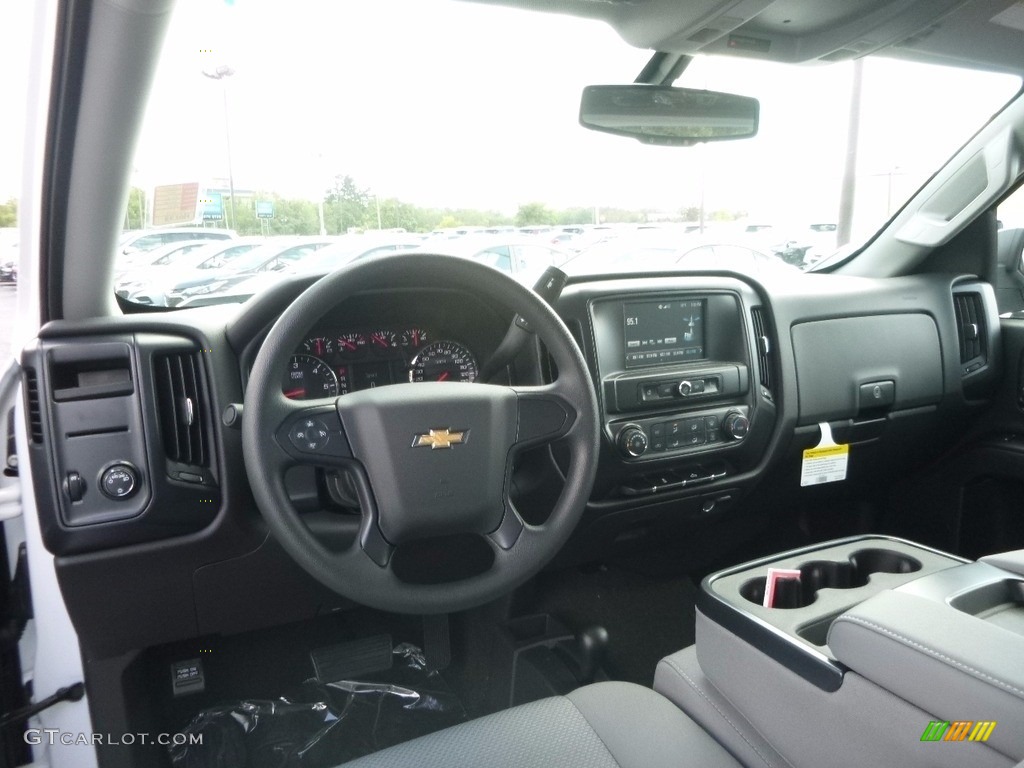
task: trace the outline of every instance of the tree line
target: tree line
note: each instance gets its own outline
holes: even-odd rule
[[[360,186],[350,175],[337,175],[322,199],[324,227],[328,235],[343,234],[354,230],[403,229],[410,232],[429,232],[440,228],[515,226],[557,226],[593,224],[597,215],[600,223],[646,223],[655,216],[664,221],[665,213],[647,209],[634,210],[616,207],[573,207],[557,209],[536,201],[522,203],[513,217],[496,210],[426,207],[413,204],[394,197],[379,197],[368,187]],[[288,235],[314,235],[320,232],[319,203],[304,199],[288,198],[272,193],[261,193],[253,197],[236,197],[234,201],[234,229],[241,235],[275,234]],[[125,219],[125,229],[142,228],[144,219],[144,191],[138,188],[131,188]],[[686,206],[671,213],[670,221],[697,222],[700,218],[700,207]],[[720,210],[705,213],[705,221],[726,221],[744,217],[745,212]],[[256,211],[256,200],[274,202],[274,218],[260,220]]]

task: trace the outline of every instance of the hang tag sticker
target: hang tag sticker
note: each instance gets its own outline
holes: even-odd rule
[[[849,445],[839,445],[834,442],[830,426],[827,422],[819,423],[822,437],[818,446],[803,451],[801,482],[802,487],[841,481],[846,479],[849,457]]]

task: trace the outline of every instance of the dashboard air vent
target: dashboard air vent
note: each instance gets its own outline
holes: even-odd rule
[[[975,293],[955,293],[953,297],[959,341],[960,361],[962,365],[984,356],[984,324],[981,297]],[[965,373],[972,372],[965,369]]]
[[[201,365],[195,353],[183,352],[154,356],[154,374],[157,387],[157,403],[166,454],[169,460],[193,466],[209,467],[209,451],[207,429],[208,410],[203,383]]]
[[[763,309],[755,306],[751,311],[754,328],[758,360],[759,380],[762,388],[770,398],[773,383],[772,346]]]
[[[43,443],[43,431],[38,380],[36,372],[33,368],[25,368],[25,385],[28,417],[30,430],[30,436],[33,443],[38,444]]]

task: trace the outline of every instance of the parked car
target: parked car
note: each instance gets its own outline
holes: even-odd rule
[[[173,275],[177,277],[199,271],[226,269],[231,261],[265,243],[267,239],[260,237],[251,237],[217,241],[190,241],[180,244],[174,244],[149,252],[155,258],[144,266],[140,266],[115,276],[115,294],[123,298],[138,294],[147,296],[161,292]]]
[[[391,253],[414,250],[423,246],[423,239],[415,234],[389,233],[380,234],[364,233],[340,236],[336,241],[287,266],[283,273],[290,275],[323,275],[345,265],[364,259]],[[245,276],[244,279],[223,281],[217,290],[211,290],[187,296],[177,305],[184,308],[229,303],[240,303],[280,281],[282,276],[280,272],[264,272]]]
[[[544,238],[527,235],[487,235],[468,235],[458,239],[439,243],[428,242],[421,247],[422,252],[447,254],[472,259],[509,274],[525,284],[532,284],[548,266],[561,266],[570,258],[571,252],[550,243]]]
[[[0,264],[0,283],[17,283],[18,265],[17,261],[12,260]]]
[[[174,282],[161,286],[162,290],[144,290],[128,295],[128,300],[135,303],[157,306],[173,307],[192,297],[217,293],[256,274],[281,272],[318,250],[334,242],[336,238],[311,236],[307,237],[275,237],[240,256],[232,259],[218,269],[196,269],[189,273],[180,274]]]
[[[661,270],[676,271],[725,270],[747,275],[758,275],[799,272],[797,268],[778,256],[765,254],[748,246],[720,240],[715,237],[682,233],[677,227],[640,230],[605,241],[582,251],[571,259],[563,268],[568,274],[595,274],[603,272],[630,272],[638,270],[655,271]]]
[[[0,282],[16,283],[19,254],[19,231],[16,227],[0,228]]]
[[[1024,761],[1024,272],[1024,89],[1024,21],[1018,0],[822,0],[205,2],[55,0],[6,6],[33,12],[34,65],[23,79],[32,108],[4,119],[25,129],[16,356],[0,379],[0,406],[8,427],[0,474],[0,753],[8,764],[61,768],[327,767],[380,768],[863,768],[1012,768]],[[565,285],[555,273],[536,291],[521,283],[514,249],[451,255],[407,251],[356,260],[323,275],[289,273],[331,239],[274,240],[206,276],[175,274],[144,305],[110,295],[125,195],[136,167],[145,177],[219,177],[294,194],[254,210],[302,230],[450,219],[450,210],[546,221],[602,206],[595,219],[654,210],[758,223],[835,211],[840,250],[804,271],[726,238],[725,228],[634,251],[631,241],[667,235],[620,230],[606,259],[577,255]],[[186,307],[186,292],[212,294],[261,270],[273,279],[243,304]]]
[[[232,230],[210,227],[170,227],[165,228],[142,230],[130,230],[123,232],[118,241],[118,251],[121,256],[128,256],[137,252],[147,252],[165,245],[184,241],[199,240],[219,240],[232,239],[238,235]]]
[[[201,239],[197,237],[196,239],[174,242],[146,251],[137,251],[119,261],[115,273],[115,282],[120,281],[125,274],[137,270],[157,266],[168,266],[198,248],[211,243],[219,243],[224,241]]]

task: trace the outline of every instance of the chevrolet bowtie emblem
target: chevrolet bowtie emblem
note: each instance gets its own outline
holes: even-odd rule
[[[453,445],[465,443],[467,439],[468,431],[453,431],[448,428],[444,429],[430,429],[428,433],[415,435],[413,440],[412,447],[430,447],[432,450],[437,449],[450,449]]]

